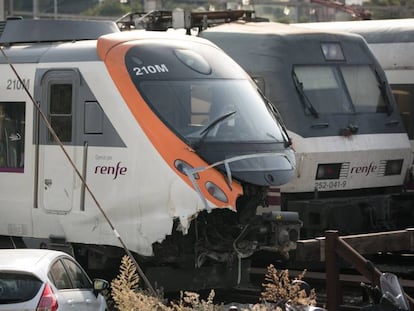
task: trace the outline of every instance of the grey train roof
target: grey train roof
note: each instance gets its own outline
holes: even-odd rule
[[[326,31],[336,31],[356,33],[362,35],[368,43],[378,43],[401,42],[414,42],[414,19],[391,19],[389,20],[372,20],[356,21],[334,22],[329,22],[309,23],[303,24],[299,23],[293,25],[308,27],[314,29],[320,29]]]
[[[40,63],[82,61],[97,61],[98,57],[96,51],[96,42],[92,41],[97,39],[103,35],[120,31],[115,22],[107,21],[78,21],[56,20],[26,20],[12,19],[3,24],[4,28],[0,38],[0,42],[9,60],[4,59],[3,55],[0,55],[0,63],[8,63],[8,61],[15,63]],[[30,44],[32,48],[15,50],[7,48],[17,44]],[[64,49],[50,49],[51,45],[66,45]],[[76,44],[72,43],[79,42]]]
[[[109,21],[86,21],[52,20],[31,20],[14,19],[6,21],[0,39],[0,44],[26,43],[41,42],[77,41],[82,40],[93,40],[98,38],[103,35],[120,31],[115,22]]]
[[[245,64],[245,68],[249,73],[248,63],[257,70],[259,66],[266,70],[268,69],[270,63],[279,68],[286,66],[289,62],[299,64],[305,61],[304,49],[307,49],[306,61],[308,64],[324,62],[322,53],[319,53],[321,41],[340,41],[343,43],[352,42],[360,45],[363,49],[354,49],[352,45],[343,44],[343,49],[353,49],[352,53],[359,53],[359,58],[357,55],[348,61],[349,64],[356,64],[371,60],[372,56],[366,43],[362,36],[357,34],[328,32],[327,31],[310,29],[285,24],[270,22],[262,22],[258,23],[231,23],[213,27],[201,32],[200,36],[214,42],[223,49],[237,61]],[[252,62],[241,59],[251,57],[255,58]]]
[[[339,32],[334,32],[323,30],[302,27],[298,24],[292,25],[274,22],[257,22],[239,23],[228,23],[209,28],[201,33],[202,38],[204,33],[208,35],[203,36],[209,38],[209,35],[213,33],[220,34],[237,34],[254,37],[255,36],[280,38],[287,41],[296,41],[299,39],[305,39],[316,35],[320,38],[324,36],[327,38],[333,38],[336,36],[342,38],[349,38],[349,40],[362,40],[362,37],[358,34]]]

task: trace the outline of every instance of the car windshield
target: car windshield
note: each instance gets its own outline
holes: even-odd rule
[[[261,96],[256,91],[250,81],[246,80],[222,79],[198,79],[200,80],[154,81],[144,81],[140,83],[141,90],[153,109],[165,123],[188,142],[193,143],[200,139],[211,142],[245,142],[249,141],[282,142],[283,138],[281,130],[271,115]]]
[[[4,272],[0,272],[0,304],[4,304],[19,303],[27,301],[32,299],[38,292],[42,284],[40,280],[34,276],[29,274],[15,273]]]
[[[376,74],[370,66],[366,65],[350,66],[331,65],[329,66],[295,66],[293,70],[293,78],[298,92],[304,105],[305,110],[308,114],[316,116],[319,114],[340,113],[350,114],[357,113],[383,113],[387,112],[387,104],[384,98],[383,93],[382,85],[378,80]]]

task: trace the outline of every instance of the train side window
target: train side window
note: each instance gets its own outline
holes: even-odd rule
[[[405,128],[407,132],[410,139],[414,139],[414,106],[413,108],[414,102],[414,85],[391,85],[393,95],[397,103],[400,114]]]
[[[89,102],[85,102],[85,107],[84,105],[85,113],[84,111],[85,116],[84,125],[84,133],[87,134],[102,134],[103,132],[104,113],[101,107],[98,102],[92,101],[87,101]]]
[[[56,83],[50,85],[49,92],[49,116],[51,125],[61,142],[68,142],[72,141],[72,102],[73,98],[72,91],[72,84],[62,83]],[[49,133],[49,141],[54,141],[53,136]]]
[[[0,102],[0,172],[23,172],[24,168],[24,152],[25,130],[25,102]]]

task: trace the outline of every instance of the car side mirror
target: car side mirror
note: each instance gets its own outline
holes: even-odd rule
[[[103,291],[104,290],[109,288],[109,282],[103,279],[94,279],[93,282],[93,288],[95,293],[99,293]]]

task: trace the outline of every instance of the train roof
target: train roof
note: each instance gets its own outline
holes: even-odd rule
[[[231,23],[213,27],[201,32],[200,36],[212,41],[221,48],[237,62],[244,65],[244,69],[249,73],[261,71],[280,70],[287,68],[291,68],[291,64],[321,64],[327,61],[322,51],[322,44],[327,43],[339,43],[348,65],[371,64],[376,63],[375,59],[366,42],[361,35],[339,32],[330,32],[322,30],[318,30],[308,29],[290,25],[272,22],[260,22],[258,23]],[[338,59],[340,63],[345,59]]]
[[[206,36],[202,35],[202,37],[209,38],[211,34],[223,34],[223,36],[230,34],[251,35],[255,37],[268,36],[283,38],[285,40],[290,40],[294,41],[301,40],[315,36],[322,38],[327,38],[339,37],[343,38],[347,37],[351,40],[363,40],[359,34],[354,34],[342,32],[332,32],[324,30],[301,27],[298,25],[293,25],[274,22],[249,22],[245,23],[236,22],[232,23],[228,23],[206,29],[202,32],[207,34]]]
[[[213,27],[203,31],[206,32],[212,32],[235,33],[251,33],[259,35],[264,34],[274,35],[278,36],[293,35],[301,35],[326,33],[327,32],[317,29],[313,29],[304,27],[300,27],[300,24],[294,25],[275,22],[234,22],[232,23],[227,23]]]
[[[194,41],[215,46],[213,43],[202,38],[187,35],[178,31],[148,31],[142,30],[120,31],[114,22],[82,22],[43,20],[29,20],[29,24],[23,20],[7,21],[9,33],[4,32],[0,38],[0,44],[6,45],[4,48],[7,55],[7,60],[0,54],[0,64],[9,62],[18,63],[40,63],[94,61],[99,61],[105,58],[109,49],[116,45],[130,41],[141,40],[157,40],[162,43],[169,39],[174,40],[178,39],[182,42],[187,42],[190,46]],[[30,29],[40,36],[36,41],[34,37],[20,35],[15,32],[14,39],[12,29],[18,29],[22,30],[31,25],[37,26],[37,31]],[[68,26],[64,29],[59,29],[54,35],[46,33],[42,38],[39,31],[49,27],[53,29],[52,25],[64,26]],[[79,31],[78,35],[71,34],[70,29],[73,27]],[[81,31],[87,31],[83,35]],[[24,48],[20,47],[22,44]]]
[[[318,29],[328,31],[336,31],[356,33],[362,35],[368,43],[410,42],[414,42],[414,19],[388,19],[386,20],[372,20],[354,21],[332,22],[303,23],[293,24],[293,25],[310,29]]]
[[[285,35],[288,34],[294,34],[313,33],[321,31],[304,28],[298,27],[294,27],[290,25],[281,23],[273,22],[234,22],[232,23],[227,23],[215,26],[204,30],[204,32],[212,32],[235,33],[244,33],[267,34]]]
[[[314,41],[316,36],[320,40],[357,41],[366,44],[363,37],[359,34],[342,32],[335,32],[317,29],[311,29],[294,25],[272,22],[256,22],[240,23],[237,22],[233,23],[228,23],[210,28],[201,32],[200,36],[215,42],[213,39],[234,40],[239,41],[242,37],[246,40],[260,44],[263,40],[267,41],[270,36],[274,39],[271,41],[289,42],[293,44],[308,44],[309,41]]]
[[[103,35],[120,31],[115,22],[111,21],[84,21],[62,20],[37,20],[31,19],[27,20],[19,19],[12,19],[6,21],[1,28],[0,44],[4,45],[8,45],[16,43],[61,42],[68,41],[95,40]]]
[[[100,37],[97,44],[98,52],[99,56],[103,59],[109,50],[114,46],[125,42],[139,40],[157,40],[160,42],[166,42],[166,40],[179,40],[182,42],[188,42],[189,46],[192,42],[196,42],[206,44],[217,47],[217,45],[203,38],[187,35],[184,33],[177,31],[157,31],[135,30],[129,31],[123,31],[120,33],[114,34],[110,34]]]

